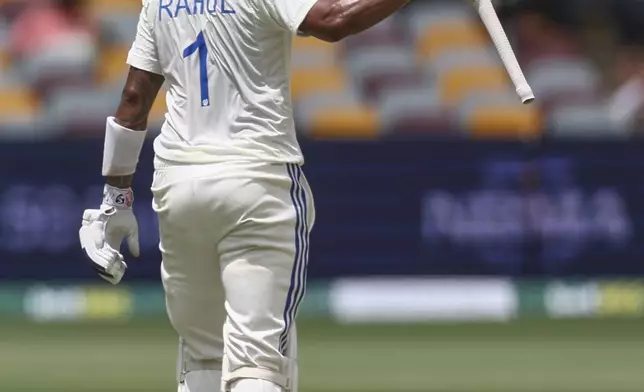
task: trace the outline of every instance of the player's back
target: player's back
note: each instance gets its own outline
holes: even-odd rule
[[[145,57],[157,64],[157,68],[147,70],[162,73],[166,79],[168,113],[160,135],[155,142],[155,151],[159,157],[172,161],[194,163],[208,163],[238,159],[296,163],[302,160],[295,133],[290,96],[290,76],[291,26],[280,26],[281,14],[285,14],[277,0],[145,0],[137,38],[128,61],[131,65],[145,68]],[[154,45],[155,53],[147,53],[139,48]],[[149,37],[142,36],[141,29],[149,28]]]

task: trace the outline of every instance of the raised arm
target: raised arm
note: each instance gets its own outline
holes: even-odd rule
[[[114,120],[117,125],[127,130],[137,132],[144,132],[147,130],[149,114],[153,104],[164,81],[164,77],[158,74],[142,70],[134,67],[130,67],[128,77],[121,96],[121,100],[115,115]],[[118,175],[110,175],[109,172],[104,172],[107,180],[107,184],[117,188],[130,188],[132,180],[132,174]],[[137,135],[132,135],[135,139]]]
[[[337,42],[348,36],[359,33],[377,24],[391,15],[411,0],[318,0],[308,13],[300,27],[300,32],[328,42]]]

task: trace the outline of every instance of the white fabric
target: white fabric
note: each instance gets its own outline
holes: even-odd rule
[[[241,379],[231,384],[230,392],[285,392],[282,388],[272,382],[260,379]]]
[[[256,0],[259,7],[266,15],[274,20],[277,25],[293,34],[297,34],[302,23],[310,10],[317,1],[318,0]]]
[[[286,350],[294,341],[294,325],[298,307],[304,295],[308,254],[308,238],[315,219],[314,204],[309,187],[299,167],[285,164],[237,163],[171,166],[157,159],[152,189],[154,198],[153,206],[159,218],[162,259],[162,278],[166,294],[167,311],[172,324],[185,343],[187,354],[196,361],[222,360],[225,351],[224,371],[227,376],[239,369],[262,369],[289,381],[290,389],[295,381],[289,374],[295,369],[296,353]],[[244,377],[269,378],[264,374],[254,374],[244,370]]]
[[[240,386],[236,381],[247,379],[251,379],[265,381],[277,387],[279,391],[298,392],[299,376],[297,356],[298,352],[297,341],[297,332],[295,323],[293,323],[290,329],[288,343],[283,361],[283,369],[281,373],[255,367],[239,367],[231,372],[231,362],[224,349],[222,384],[222,391],[229,391],[233,392],[239,388],[243,389],[251,386],[261,384],[245,383],[241,383],[244,387]],[[227,323],[224,327],[224,339],[226,340],[230,327]],[[263,383],[264,386],[270,387],[268,383]]]
[[[117,124],[114,117],[108,117],[106,125],[106,130],[104,144],[103,161],[102,172],[103,176],[119,176],[130,175],[134,173],[138,164],[140,153],[146,137],[146,131],[134,131]]]
[[[195,370],[197,371],[192,371],[187,374],[184,381],[178,385],[178,392],[219,392],[219,387],[221,379],[221,370]]]
[[[292,38],[316,0],[202,0],[171,1],[145,0],[138,27],[138,32],[128,58],[128,64],[141,69],[165,75],[167,89],[166,100],[168,111],[161,132],[154,144],[157,155],[169,161],[185,163],[209,163],[236,160],[290,163],[301,163],[303,159],[296,136],[290,93],[290,63]]]
[[[136,37],[128,56],[127,63],[137,68],[157,74],[163,74],[162,69],[158,59],[158,55],[155,41],[154,30],[156,11],[152,1],[143,0],[143,5],[138,24]]]
[[[287,388],[288,392],[298,392],[299,386],[299,371],[297,334],[296,323],[294,323],[291,329],[287,350],[287,361],[286,365],[287,369],[286,372],[288,379],[288,383]]]

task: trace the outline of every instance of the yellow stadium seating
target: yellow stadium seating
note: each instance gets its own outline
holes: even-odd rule
[[[313,38],[296,37],[293,42],[293,46],[292,65],[293,69],[304,68],[323,68],[334,67],[336,64],[336,47],[329,43]]]
[[[296,69],[292,71],[291,88],[291,94],[294,101],[312,92],[327,91],[343,91],[346,87],[346,77],[343,70],[338,68],[323,69]]]
[[[299,36],[293,39],[293,50],[311,50],[320,51],[331,52],[335,51],[336,47],[332,44],[312,37],[299,37]]]
[[[8,69],[11,64],[11,59],[10,55],[7,50],[0,49],[0,70],[4,70]]]
[[[34,115],[37,109],[37,100],[32,91],[25,87],[21,86],[20,87],[0,88],[0,117],[30,117]]]
[[[100,14],[100,13],[111,12],[140,12],[143,3],[139,0],[88,0],[89,6],[92,12]]]
[[[482,106],[474,110],[474,111],[468,119],[468,124],[471,135],[476,138],[501,138],[524,139],[529,140],[538,136],[542,130],[542,121],[539,110],[533,106],[522,106],[511,105],[509,106]]]
[[[372,108],[364,106],[357,106],[355,107],[347,107],[322,109],[316,112],[312,117],[309,126],[309,134],[312,138],[323,139],[338,139],[365,140],[377,139],[379,136],[379,116],[377,111]]]
[[[108,47],[101,51],[100,57],[100,61],[97,62],[98,69],[97,70],[97,77],[100,84],[109,84],[119,80],[125,76],[129,67],[126,63],[128,52],[130,48],[125,46],[115,46],[113,47]]]
[[[418,58],[422,63],[435,58],[442,53],[448,50],[483,47],[489,43],[489,39],[484,31],[478,26],[474,24],[466,22],[447,22],[430,26],[421,33],[416,44],[416,50]]]
[[[482,67],[474,65],[466,67],[455,68],[440,76],[440,90],[442,100],[448,104],[452,105],[456,104],[466,97],[469,92],[483,89],[490,90],[501,90],[507,88],[509,81],[506,71],[501,66],[497,67]]]

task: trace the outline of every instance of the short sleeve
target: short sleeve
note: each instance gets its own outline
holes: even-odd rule
[[[294,34],[299,34],[299,29],[304,20],[311,9],[318,0],[256,0],[262,2],[267,12],[276,23],[282,28],[289,31]]]
[[[155,12],[154,7],[150,7],[150,0],[143,0],[143,5],[138,24],[136,37],[128,56],[127,63],[133,67],[157,74],[163,74],[159,63],[154,31]]]

